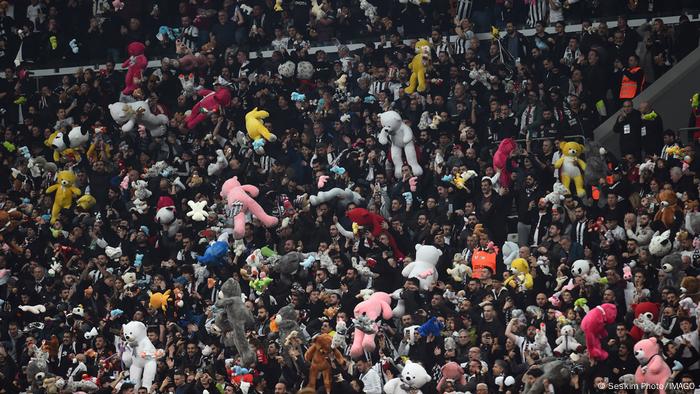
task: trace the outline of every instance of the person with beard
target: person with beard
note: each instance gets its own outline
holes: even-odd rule
[[[538,122],[534,123],[528,127],[528,132],[531,138],[549,138],[558,139],[561,135],[561,131],[562,129],[560,121],[554,117],[552,108],[547,107],[542,110],[542,117]]]
[[[638,158],[640,154],[642,146],[641,125],[642,118],[640,112],[633,108],[632,100],[628,99],[624,101],[622,111],[620,115],[618,115],[613,131],[619,135],[619,142],[622,155],[631,154]]]

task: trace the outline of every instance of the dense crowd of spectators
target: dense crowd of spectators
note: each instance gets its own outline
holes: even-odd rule
[[[675,382],[700,382],[700,333],[694,312],[678,304],[685,295],[647,251],[662,190],[673,190],[688,213],[698,210],[700,175],[697,139],[684,146],[648,102],[634,108],[631,99],[698,46],[698,27],[683,14],[673,27],[656,18],[634,30],[623,14],[671,12],[693,4],[681,1],[489,1],[375,2],[377,19],[370,22],[357,1],[321,1],[322,17],[313,15],[309,0],[282,1],[283,12],[274,11],[275,1],[126,1],[120,11],[107,1],[0,1],[0,117],[2,124],[0,155],[0,225],[0,392],[43,391],[31,386],[26,367],[42,342],[49,350],[49,373],[69,379],[96,376],[101,392],[147,392],[127,383],[115,343],[124,322],[144,321],[153,345],[164,350],[151,393],[241,393],[230,372],[236,352],[206,328],[224,280],[238,279],[257,322],[249,328],[249,340],[258,352],[249,393],[292,393],[309,384],[306,345],[279,343],[270,332],[276,311],[288,303],[296,308],[305,337],[334,332],[339,317],[349,324],[347,343],[352,343],[352,315],[364,288],[391,293],[402,287],[407,313],[382,323],[375,352],[333,368],[333,393],[380,393],[385,382],[398,375],[405,358],[422,364],[433,379],[422,392],[516,393],[544,373],[540,367],[548,355],[534,348],[536,331],[543,323],[552,349],[563,325],[575,327],[577,340],[585,345],[579,323],[588,310],[604,302],[618,306],[617,320],[603,346],[611,354],[607,363],[585,363],[567,382],[545,387],[548,392],[604,392],[597,383],[612,382],[636,370],[631,306],[647,300],[659,304],[664,360],[673,368]],[[116,70],[131,42],[144,42],[147,58],[179,58],[184,52],[201,53],[207,63],[193,70],[195,88],[230,89],[232,102],[189,130],[184,114],[202,98],[182,88],[179,69],[169,62],[145,71],[132,95],[123,96],[124,73]],[[222,268],[203,270],[196,260],[229,224],[218,193],[224,181],[232,177],[261,189],[257,200],[267,212],[280,218],[279,226],[266,228],[252,218],[246,222],[242,250],[229,252]],[[606,149],[602,176],[587,183],[585,193],[548,198],[559,176],[554,167],[562,140],[591,144],[595,127],[621,107],[614,130],[620,134],[620,146]],[[281,255],[294,251],[316,254],[317,261],[289,284],[272,271],[273,282],[263,291],[254,291],[240,273],[252,251],[266,246]],[[422,173],[413,189],[411,168],[404,165],[397,179],[386,147],[378,144],[379,113],[395,109],[413,130]],[[332,201],[308,208],[305,196],[317,194],[319,177],[330,176],[329,185],[352,189],[362,197],[362,206],[386,219],[379,237],[366,229],[354,233],[345,212],[356,203]],[[32,171],[26,158],[42,158],[76,174],[76,188],[95,197],[95,206],[71,205],[51,224],[53,170]],[[106,106],[120,100],[148,100],[151,112],[169,117],[166,135],[153,138],[145,131],[121,132]],[[437,265],[438,279],[427,292],[400,274],[419,244],[436,245],[443,253]],[[684,256],[676,278],[700,275],[699,237],[681,214],[673,229],[674,251]],[[426,92],[405,93],[415,48],[402,42],[405,37],[427,38],[431,46]],[[531,267],[532,288],[503,286],[509,274],[499,251],[510,237]],[[245,139],[245,114],[255,107],[270,111],[265,123],[278,138],[257,153]],[[76,125],[90,132],[90,141],[70,155],[55,156],[46,139],[56,130],[67,132]],[[113,59],[97,70],[86,66],[70,76],[41,79],[38,87],[28,70],[65,61],[87,64],[106,57]],[[456,262],[472,266],[471,257],[478,251],[498,254],[497,267],[458,281],[446,271]],[[153,219],[162,196],[172,197],[181,226],[172,237]],[[509,159],[510,180],[499,181],[491,158],[504,138],[521,140]],[[571,263],[587,258],[606,280],[561,289],[572,278]],[[377,36],[355,52],[338,42],[338,55],[309,51],[311,41],[343,41]],[[436,389],[443,365],[451,360],[463,365],[467,385],[454,380]],[[311,79],[282,78],[279,65],[309,61],[314,69]],[[149,293],[171,289],[182,295],[163,309],[149,308]],[[443,324],[440,336],[417,336],[404,329],[425,323],[432,316]],[[204,200],[212,207],[205,222],[188,219],[187,200]],[[135,203],[137,189],[123,179],[148,181],[146,209]],[[495,24],[506,33],[499,40],[478,40],[474,34]],[[220,148],[226,156],[226,167],[214,176],[207,173]],[[619,14],[615,28],[586,18]],[[450,181],[470,169],[477,174],[460,187]],[[272,57],[251,59],[250,53],[271,46]],[[634,260],[630,292],[622,270]],[[537,32],[526,38],[517,28],[529,22]],[[567,31],[565,20],[583,23],[582,31]],[[43,304],[46,312],[34,313],[18,307]],[[694,106],[690,126],[700,126],[700,112]],[[170,169],[152,174],[156,162],[165,162]],[[498,377],[515,377],[513,385],[495,383]],[[13,63],[22,42],[22,63]],[[357,261],[372,262],[359,271]],[[597,153],[588,148],[583,161]]]

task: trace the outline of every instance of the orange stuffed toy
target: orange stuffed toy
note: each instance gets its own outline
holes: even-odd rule
[[[316,384],[319,373],[322,375],[325,390],[327,394],[331,393],[332,378],[331,373],[332,368],[331,363],[331,358],[334,358],[336,363],[341,366],[345,366],[345,360],[339,350],[331,348],[332,338],[329,334],[323,334],[316,337],[312,346],[306,352],[304,356],[306,361],[310,363],[309,379],[308,386],[316,392]]]
[[[676,214],[680,212],[680,210],[675,192],[668,190],[663,190],[658,193],[657,199],[661,205],[655,216],[654,220],[662,222],[668,230],[670,229],[676,221]]]

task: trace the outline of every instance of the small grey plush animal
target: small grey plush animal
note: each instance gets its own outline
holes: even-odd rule
[[[297,322],[298,317],[298,313],[292,305],[286,305],[277,312],[276,321],[279,332],[280,345],[284,345],[288,337],[295,332],[299,334],[301,330]],[[303,336],[297,336],[300,338],[303,340]]]
[[[239,284],[234,278],[230,278],[222,285],[216,305],[219,311],[215,319],[216,330],[221,332],[221,340],[225,347],[235,347],[238,351],[243,363],[246,367],[253,365],[257,359],[245,335],[245,328],[246,324],[253,325],[255,321],[253,316],[249,309],[245,306],[241,297],[241,289]]]

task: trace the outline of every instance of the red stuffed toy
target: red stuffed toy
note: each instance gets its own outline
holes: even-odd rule
[[[200,89],[197,93],[203,97],[192,109],[190,113],[185,120],[188,129],[192,129],[199,123],[206,119],[209,112],[214,112],[218,111],[220,107],[224,107],[228,106],[231,100],[231,94],[228,88],[221,87],[215,91],[204,89]]]
[[[505,138],[500,144],[493,158],[493,164],[494,168],[500,170],[500,176],[497,182],[504,187],[509,187],[511,182],[511,173],[508,169],[507,163],[510,159],[511,153],[516,150],[517,146],[514,140],[510,138]]]
[[[400,260],[405,257],[404,253],[399,249],[392,235],[382,228],[382,226],[385,220],[382,216],[368,211],[367,209],[361,208],[355,208],[346,212],[346,216],[353,222],[370,230],[373,237],[378,238],[383,233],[388,236],[390,245],[394,254],[394,257]]]
[[[631,305],[634,315],[635,320],[638,319],[641,314],[647,314],[647,317],[654,323],[658,323],[659,311],[659,305],[655,303],[651,302],[643,302]],[[637,342],[643,339],[645,333],[638,325],[634,324],[630,331],[630,336]]]
[[[148,59],[144,56],[145,46],[142,42],[133,42],[128,45],[127,50],[130,57],[123,62],[122,67],[128,69],[125,79],[125,88],[121,91],[125,95],[131,95],[138,86],[138,79],[140,79],[143,71],[146,67],[148,63]]]
[[[615,322],[617,315],[617,307],[613,304],[605,303],[591,309],[583,318],[580,326],[585,334],[586,345],[590,358],[594,360],[603,361],[608,358],[608,354],[601,346],[601,340],[607,338],[608,334],[606,328],[606,324],[610,324]]]

